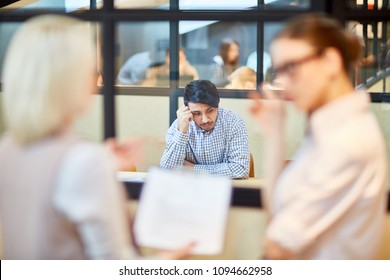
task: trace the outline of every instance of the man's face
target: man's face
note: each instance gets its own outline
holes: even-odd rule
[[[217,119],[218,113],[218,108],[210,106],[210,105],[202,103],[196,103],[189,102],[188,107],[193,115],[193,119],[197,125],[201,128],[206,131],[209,131],[213,129],[215,125]]]

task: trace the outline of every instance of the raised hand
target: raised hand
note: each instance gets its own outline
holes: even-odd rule
[[[188,131],[189,126],[189,122],[192,121],[192,114],[188,107],[186,106],[182,106],[184,107],[179,108],[176,113],[177,113],[178,127],[179,131],[180,131],[183,133],[187,133]]]
[[[115,158],[118,170],[127,171],[135,171],[135,165],[141,161],[142,157],[142,138],[129,138],[122,140],[119,143],[118,140],[114,138],[106,139],[106,145],[109,150],[114,157]]]
[[[250,113],[251,113],[255,120],[260,126],[263,134],[266,137],[278,132],[283,129],[284,123],[285,111],[283,99],[281,99],[280,94],[276,93],[269,84],[264,84],[262,87],[261,94],[258,92],[252,92],[248,95],[253,101],[249,108]]]

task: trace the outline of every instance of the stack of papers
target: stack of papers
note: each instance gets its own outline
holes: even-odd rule
[[[135,236],[139,245],[167,250],[175,250],[192,242],[196,243],[193,253],[209,255],[222,253],[223,249],[228,212],[230,205],[232,189],[230,178],[202,175],[187,171],[170,171],[153,168],[149,173],[142,191],[134,225]]]

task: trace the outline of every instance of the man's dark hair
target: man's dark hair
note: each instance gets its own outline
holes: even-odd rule
[[[218,91],[216,87],[213,83],[208,80],[196,80],[191,82],[186,86],[184,94],[184,103],[187,107],[189,102],[194,103],[203,103],[211,106],[212,107],[218,108],[220,98],[219,97]]]

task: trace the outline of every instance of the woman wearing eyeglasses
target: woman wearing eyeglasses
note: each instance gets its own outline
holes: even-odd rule
[[[261,127],[267,144],[265,157],[267,185],[264,191],[264,204],[269,216],[269,223],[266,232],[265,247],[265,257],[271,259],[373,259],[377,258],[385,214],[387,168],[385,144],[378,124],[369,107],[369,95],[363,91],[356,91],[349,78],[349,74],[360,57],[360,41],[348,33],[335,21],[320,15],[306,15],[294,19],[275,37],[271,45],[271,55],[278,86],[284,89],[281,95],[276,95],[267,84],[263,86],[263,99],[257,98],[250,108],[254,117]],[[284,102],[280,97],[289,101],[308,115],[308,126],[306,135],[292,162],[284,169]]]

